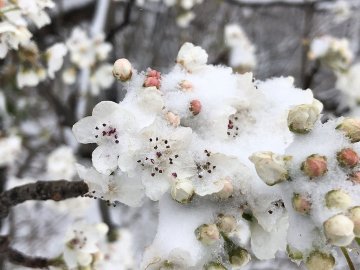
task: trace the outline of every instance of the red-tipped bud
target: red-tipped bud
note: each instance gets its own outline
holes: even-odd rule
[[[327,171],[327,159],[325,156],[321,156],[316,154],[310,156],[302,163],[301,170],[307,175],[311,178],[316,177],[323,176]]]
[[[202,106],[200,101],[198,100],[192,100],[190,103],[190,105],[189,110],[194,114],[192,115],[197,115],[201,112]]]
[[[355,167],[359,162],[359,157],[357,153],[353,150],[349,148],[346,148],[337,153],[337,159],[339,163],[340,166],[345,167]]]

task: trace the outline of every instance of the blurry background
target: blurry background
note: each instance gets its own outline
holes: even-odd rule
[[[114,82],[111,74],[112,64],[117,58],[127,57],[138,71],[150,67],[165,72],[173,65],[180,46],[187,41],[201,46],[209,53],[209,63],[231,65],[239,72],[253,71],[256,79],[262,80],[275,76],[294,76],[296,87],[313,89],[317,98],[325,104],[325,120],[336,115],[356,114],[358,110],[354,96],[339,88],[337,82],[358,61],[360,38],[360,0],[331,1],[221,0],[190,1],[189,7],[176,0],[171,5],[155,0],[143,1],[125,0],[121,1],[101,0],[55,0],[56,7],[46,10],[52,22],[40,28],[28,25],[36,45],[24,46],[17,51],[11,49],[0,63],[0,112],[1,120],[0,159],[0,190],[36,180],[53,179],[77,179],[74,167],[76,160],[84,164],[91,162],[92,145],[78,145],[71,133],[71,125],[84,116],[90,114],[95,104],[102,100],[120,101],[124,94],[122,84]],[[120,205],[111,209],[99,201],[81,197],[70,202],[28,203],[14,208],[3,224],[2,231],[11,234],[14,246],[28,254],[46,256],[57,256],[68,225],[74,221],[85,217],[89,222],[103,220],[115,227],[129,228],[133,234],[134,262],[138,261],[142,251],[151,241],[156,232],[157,212],[155,203],[149,201],[140,209],[133,209]],[[345,70],[328,65],[327,59],[309,57],[312,39],[323,36],[331,36],[348,39],[348,48],[352,54]],[[28,68],[38,67],[50,58],[40,54],[56,43],[64,43],[68,54],[58,57],[65,60],[55,76],[44,78],[27,73]],[[298,269],[295,264],[280,259],[268,262],[255,262],[247,269]],[[243,29],[232,28],[226,38],[225,27],[230,24],[235,24]],[[0,269],[15,269],[14,265],[1,263]],[[91,50],[98,50],[94,61],[85,63],[95,53]],[[360,97],[360,82],[353,87]],[[1,141],[10,138],[18,138],[22,142],[14,141]],[[238,63],[242,59],[249,59],[248,62]],[[125,269],[138,269],[136,265]],[[81,29],[74,33],[74,28]],[[4,156],[11,156],[8,161]]]

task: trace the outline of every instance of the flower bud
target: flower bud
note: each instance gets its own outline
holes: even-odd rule
[[[223,233],[228,234],[236,230],[237,224],[235,217],[231,215],[227,215],[219,214],[217,218],[216,224],[219,230]]]
[[[193,86],[191,82],[186,80],[182,80],[179,84],[180,89],[184,92],[192,92],[193,90]]]
[[[325,156],[321,156],[317,154],[312,154],[314,155],[311,155],[302,163],[301,168],[302,171],[311,178],[316,177],[323,176],[327,171],[327,159]]]
[[[288,244],[286,250],[288,254],[288,257],[292,260],[302,260],[303,258],[303,256],[302,252],[297,249],[292,247],[289,245]]]
[[[354,225],[354,233],[356,237],[360,237],[360,206],[357,206],[349,210],[349,218],[353,221]]]
[[[342,210],[344,210],[351,206],[351,197],[345,192],[339,189],[337,190],[332,190],[328,192],[325,196],[326,206],[329,208],[334,208]]]
[[[289,163],[292,157],[290,156],[284,156],[275,154],[269,151],[262,152],[257,152],[253,154],[253,155],[249,157],[250,161],[255,164],[255,168],[258,175],[267,185],[271,186],[289,179],[289,175],[288,171]]]
[[[196,238],[204,244],[207,245],[211,245],[213,244],[220,239],[220,234],[218,229],[216,225],[214,224],[204,224],[200,226],[195,230],[195,232]]]
[[[305,134],[312,130],[316,121],[318,120],[323,107],[322,103],[315,98],[312,104],[305,104],[299,105],[290,110],[287,119],[289,130],[295,133]]]
[[[174,200],[180,203],[185,204],[190,203],[194,195],[194,187],[191,181],[189,180],[184,179],[182,180],[177,180],[171,189],[171,195]]]
[[[204,270],[227,270],[227,268],[220,263],[218,262],[211,262],[209,263],[204,266]]]
[[[229,251],[229,260],[231,264],[232,265],[238,267],[244,266],[250,262],[251,258],[251,257],[247,250],[244,249],[239,247],[234,248],[230,253]]]
[[[145,87],[157,87],[155,88],[159,89],[161,84],[159,79],[155,77],[147,77],[145,80],[144,84],[142,85]]]
[[[336,127],[336,129],[338,129],[344,132],[347,137],[349,138],[352,143],[359,142],[360,140],[360,119],[349,118],[345,118],[341,124]]]
[[[161,73],[157,71],[150,68],[147,70],[146,76],[149,77],[153,77],[159,79],[161,78]]]
[[[354,238],[354,234],[353,232],[354,228],[354,224],[351,219],[341,214],[329,218],[327,221],[324,222],[324,228],[325,234],[330,243],[336,246],[346,246],[350,244]]]
[[[130,80],[132,76],[132,66],[130,62],[126,59],[125,58],[121,58],[121,59],[116,60],[113,67],[113,74],[115,78],[123,82]]]
[[[172,126],[177,127],[180,125],[180,117],[177,115],[171,112],[167,112],[165,116],[166,119]]]
[[[201,112],[202,106],[200,101],[198,100],[193,100],[190,102],[190,106],[189,109],[193,114],[194,116],[199,114]]]
[[[351,173],[349,178],[353,183],[354,184],[360,184],[360,171],[356,171],[356,172]]]
[[[351,168],[356,166],[359,162],[359,157],[357,153],[353,150],[349,148],[345,148],[338,152],[337,155],[337,159],[339,163],[340,166],[345,167],[349,167]]]
[[[310,198],[307,197],[300,194],[298,194],[294,193],[292,200],[292,205],[295,211],[296,211],[302,214],[309,214],[311,209],[311,203]]]
[[[307,259],[305,264],[308,270],[330,270],[334,269],[335,263],[335,258],[330,254],[325,253],[318,251],[313,251],[309,256]]]
[[[224,183],[223,189],[216,193],[216,196],[221,200],[226,200],[230,198],[233,195],[234,191],[233,185],[231,181],[227,179],[223,179]]]

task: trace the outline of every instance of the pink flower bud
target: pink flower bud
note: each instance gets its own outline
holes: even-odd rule
[[[180,89],[185,92],[192,92],[193,90],[193,86],[191,82],[186,80],[184,80],[180,82],[179,85]]]
[[[292,205],[295,211],[296,211],[302,214],[309,214],[311,209],[311,203],[310,198],[307,197],[302,195],[298,194],[295,193],[292,199]]]
[[[307,175],[311,178],[316,177],[323,176],[327,171],[327,159],[325,156],[321,156],[317,154],[314,154],[307,157],[306,161],[303,162],[301,166],[301,170]]]
[[[357,172],[353,172],[350,176],[349,179],[355,184],[360,184],[360,171],[355,171]]]
[[[353,150],[349,148],[346,148],[337,153],[337,159],[339,163],[340,166],[345,167],[355,167],[359,162],[359,157],[357,153]]]
[[[132,76],[132,68],[131,64],[127,59],[123,58],[116,60],[113,67],[113,74],[115,78],[123,82],[130,80]]]
[[[201,111],[202,106],[200,101],[198,100],[192,100],[190,103],[189,111],[190,110],[192,112],[194,116],[199,114]]]
[[[336,129],[338,129],[344,132],[347,137],[349,138],[352,143],[359,142],[360,140],[360,119],[346,118],[345,118],[341,124],[336,127]]]
[[[161,73],[157,71],[150,68],[147,70],[147,72],[146,76],[149,77],[153,77],[159,79],[161,79]]]
[[[166,119],[172,126],[177,127],[180,125],[180,117],[177,115],[171,112],[168,112],[165,117]]]
[[[156,87],[158,90],[160,87],[160,80],[158,78],[154,77],[147,77],[145,80],[144,84],[142,85],[145,87]]]

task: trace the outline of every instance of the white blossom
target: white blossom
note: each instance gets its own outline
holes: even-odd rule
[[[61,146],[56,149],[48,156],[47,163],[47,172],[50,178],[55,179],[60,179],[71,180],[75,176],[76,172],[75,164],[76,160],[71,147],[65,146]]]

